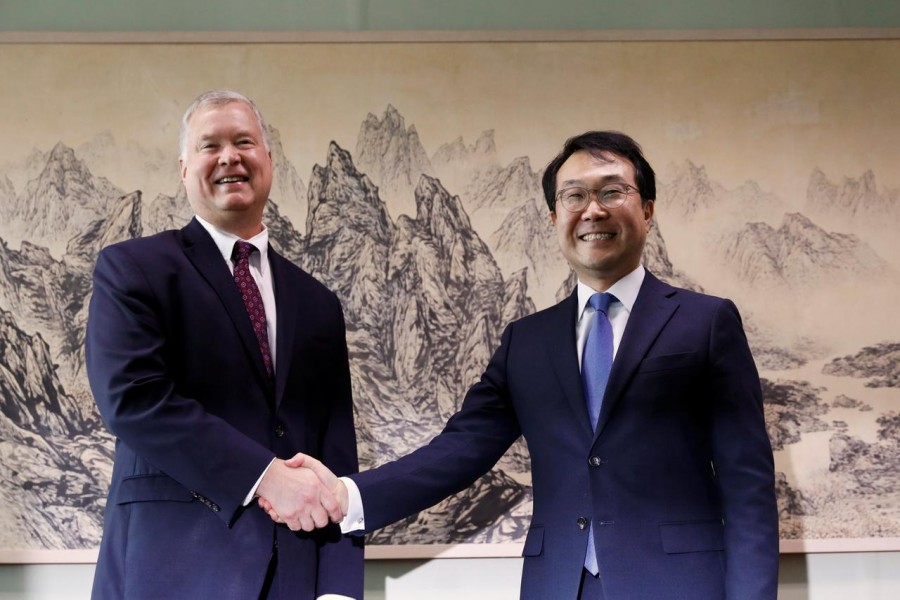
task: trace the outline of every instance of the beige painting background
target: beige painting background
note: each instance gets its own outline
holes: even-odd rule
[[[484,129],[495,129],[498,151],[504,164],[519,156],[531,156],[538,166],[550,159],[567,136],[592,128],[617,128],[640,140],[654,165],[687,156],[732,187],[750,178],[790,199],[805,195],[805,177],[816,166],[833,178],[856,177],[871,168],[885,187],[900,188],[897,147],[900,40],[846,41],[504,43],[137,45],[0,45],[0,71],[6,83],[0,102],[5,140],[0,157],[13,160],[32,147],[48,148],[61,139],[75,147],[104,129],[153,149],[172,150],[180,112],[199,91],[219,87],[237,88],[256,100],[271,123],[280,129],[287,155],[299,168],[321,161],[330,139],[352,148],[362,119],[392,103],[416,130],[429,151],[459,135],[473,142]],[[122,188],[148,185],[137,169],[119,174]]]
[[[866,388],[859,382],[822,376],[822,363],[873,344],[900,341],[900,323],[895,314],[898,293],[900,203],[900,40],[836,40],[828,41],[600,42],[217,44],[0,44],[0,78],[5,82],[0,97],[0,170],[20,193],[27,183],[23,163],[34,150],[47,152],[60,142],[74,149],[110,131],[122,153],[92,171],[125,190],[142,190],[145,198],[177,194],[176,143],[180,112],[198,93],[211,88],[234,88],[253,98],[280,135],[285,155],[307,184],[314,164],[323,164],[330,140],[354,153],[361,124],[370,112],[380,118],[390,104],[414,127],[428,155],[459,136],[470,145],[486,130],[493,130],[500,165],[526,156],[536,172],[558,151],[566,137],[591,129],[619,129],[638,139],[659,176],[661,191],[656,213],[672,264],[710,292],[735,298],[739,307],[788,346],[811,336],[824,353],[815,364],[787,373],[761,371],[770,378],[799,378],[826,389],[826,401],[841,393],[875,405],[877,415],[900,411],[900,394],[896,387]],[[694,222],[683,215],[667,215],[665,184],[676,179],[687,160],[728,191],[749,182],[780,201],[780,211],[762,210],[757,218],[777,229],[784,212],[803,211],[811,174],[817,169],[837,186],[871,171],[888,208],[882,224],[846,222],[834,214],[816,221],[826,231],[857,235],[889,266],[887,278],[819,287],[791,295],[760,299],[737,276],[729,277],[708,265],[709,232],[719,217],[711,210]],[[815,488],[828,473],[829,431],[812,433],[775,455],[779,467],[799,489]],[[855,410],[840,414],[854,436],[874,441],[875,418]],[[553,280],[529,290],[538,309],[551,303],[561,280]],[[391,217],[415,212],[412,196],[385,198]],[[301,202],[278,207],[302,232],[308,206]],[[17,229],[0,226],[0,236],[13,249],[23,240]],[[811,537],[849,537],[840,530],[814,524]],[[476,222],[472,224],[486,241],[499,223]],[[756,220],[752,203],[730,219]],[[882,528],[884,539],[900,538],[895,512],[895,529]],[[900,489],[884,500],[896,507]],[[58,258],[67,239],[49,250]],[[151,164],[171,165],[171,171],[147,168]]]

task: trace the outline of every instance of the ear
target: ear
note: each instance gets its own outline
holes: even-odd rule
[[[648,229],[649,230],[654,211],[655,202],[653,200],[649,200],[643,204],[643,213]]]
[[[186,166],[183,158],[179,157],[178,161],[179,165],[179,169],[183,182],[186,176]]]
[[[557,214],[554,210],[549,213],[549,217],[551,222],[554,227],[556,226],[557,218]]]

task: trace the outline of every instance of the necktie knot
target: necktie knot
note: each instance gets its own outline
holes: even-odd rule
[[[244,260],[248,260],[250,255],[258,249],[252,244],[243,240],[239,240],[235,242],[232,254],[232,260],[236,263]]]
[[[612,294],[606,293],[598,293],[593,294],[589,299],[589,303],[594,310],[607,314],[610,304],[617,299]]]

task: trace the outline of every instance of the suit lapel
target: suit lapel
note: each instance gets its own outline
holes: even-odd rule
[[[545,334],[550,355],[550,363],[563,391],[565,397],[586,436],[592,436],[592,429],[586,405],[577,354],[576,327],[578,307],[577,290],[566,299],[556,305],[550,313],[547,330]]]
[[[664,327],[677,309],[679,304],[674,297],[676,289],[660,281],[648,271],[646,274],[632,310],[611,370],[599,417],[596,435],[600,435],[610,418],[611,414],[630,382],[637,368]]]
[[[298,330],[297,321],[302,311],[305,300],[299,290],[290,288],[290,282],[296,279],[288,276],[287,270],[289,262],[274,251],[270,244],[268,252],[269,264],[272,274],[277,314],[275,382],[276,386],[275,402],[277,408],[283,398],[289,366],[292,360],[291,351],[295,346],[294,338]],[[285,305],[288,298],[292,304],[289,310]]]
[[[199,273],[216,292],[239,335],[249,361],[253,365],[257,375],[264,385],[269,385],[258,343],[239,292],[217,246],[208,233],[196,219],[192,219],[188,225],[181,230],[181,241],[185,255]]]

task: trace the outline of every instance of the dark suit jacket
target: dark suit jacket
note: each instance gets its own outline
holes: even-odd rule
[[[532,459],[533,516],[525,547],[521,598],[575,600],[592,519],[605,595],[608,600],[775,600],[777,591],[778,535],[772,452],[765,427],[759,378],[735,306],[729,301],[672,287],[647,273],[617,351],[595,435],[589,425],[576,351],[577,295],[509,325],[481,380],[470,389],[461,409],[429,445],[386,466],[352,476],[361,490],[367,530],[376,529],[426,507],[467,486],[490,468],[520,433],[525,436]]]
[[[94,599],[258,598],[276,540],[279,558],[276,585],[292,591],[291,598],[309,599],[328,592],[362,598],[362,544],[341,537],[335,526],[311,535],[276,525],[254,502],[245,507],[241,504],[273,457],[287,458],[299,451],[316,456],[339,475],[358,471],[344,317],[337,297],[314,279],[269,248],[277,307],[276,370],[274,385],[268,380],[250,321],[230,273],[211,237],[195,219],[183,229],[105,247],[96,264],[86,339],[87,369],[93,394],[105,422],[116,437],[116,452],[93,593]]]

